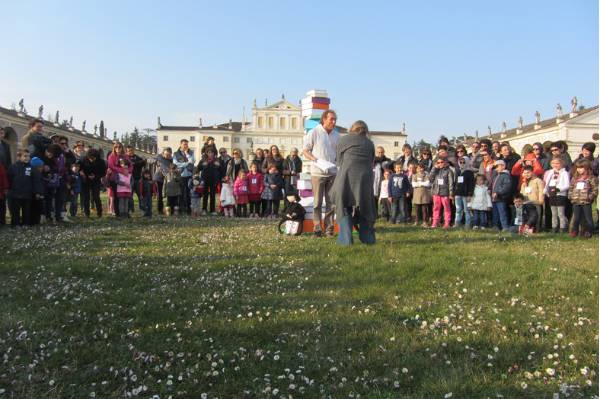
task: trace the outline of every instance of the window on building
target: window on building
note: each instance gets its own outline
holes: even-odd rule
[[[398,147],[399,146],[399,142],[397,141],[394,142],[394,147]]]
[[[238,137],[234,137],[233,141],[234,143],[238,143],[240,142],[240,138]]]
[[[279,128],[281,129],[285,129],[286,127],[286,118],[284,117],[280,117],[279,120]]]
[[[297,118],[295,117],[294,116],[291,120],[291,127],[292,129],[296,129],[298,128],[297,123]]]
[[[195,136],[190,136],[189,142],[190,141],[191,142],[195,142]]]
[[[229,137],[228,136],[224,136],[223,138],[223,142],[229,142]]]
[[[252,138],[250,137],[249,136],[246,140],[246,144],[247,143],[249,144],[253,142]]]
[[[274,117],[270,116],[267,121],[267,126],[269,129],[273,129],[274,125]]]
[[[264,126],[264,118],[261,116],[259,116],[258,119],[258,128],[263,128]]]
[[[163,141],[168,141],[168,135],[164,135],[163,137]]]

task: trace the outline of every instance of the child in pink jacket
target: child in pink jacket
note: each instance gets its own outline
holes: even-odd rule
[[[264,179],[262,174],[258,170],[258,166],[254,162],[250,166],[250,171],[247,176],[248,182],[248,198],[250,205],[250,218],[256,218],[260,217],[261,211],[261,195],[264,187]]]
[[[236,201],[237,207],[237,217],[247,217],[247,211],[248,213],[247,205],[249,201],[249,181],[244,169],[240,169],[240,170],[234,184],[234,196]]]

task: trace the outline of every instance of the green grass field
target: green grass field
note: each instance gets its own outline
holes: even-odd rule
[[[378,225],[376,246],[337,247],[333,240],[276,235],[274,222],[217,218],[144,220],[136,218],[129,220],[95,219],[66,226],[50,226],[17,232],[6,228],[0,231],[0,356],[0,398],[104,398],[121,397],[168,398],[296,398],[514,398],[593,397],[598,394],[598,239],[587,240],[544,234],[527,238],[486,232],[427,231],[411,227]]]

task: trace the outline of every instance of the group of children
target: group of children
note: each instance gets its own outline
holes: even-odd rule
[[[468,157],[457,157],[455,165],[450,165],[446,158],[438,157],[434,162],[431,171],[427,172],[427,165],[422,162],[411,162],[405,171],[401,162],[394,163],[391,169],[385,169],[379,195],[380,217],[391,223],[407,223],[412,220],[412,208],[415,208],[414,224],[434,228],[441,226],[447,230],[453,222],[455,227],[464,226],[469,229],[485,229],[492,226],[502,230],[529,234],[540,230],[544,204],[550,207],[553,232],[568,232],[568,219],[566,213],[567,204],[571,206],[572,214],[570,236],[579,236],[590,237],[593,229],[592,206],[598,195],[598,179],[593,173],[589,159],[577,159],[573,165],[571,174],[565,169],[563,159],[557,156],[550,161],[551,169],[544,172],[542,178],[535,175],[533,166],[525,162],[515,191],[512,177],[502,159],[494,161],[490,180],[483,174],[475,173],[469,166]]]

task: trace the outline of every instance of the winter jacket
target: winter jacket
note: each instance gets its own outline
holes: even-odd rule
[[[587,176],[573,177],[571,180],[568,197],[573,205],[582,205],[591,204],[595,200],[598,195],[598,178],[592,175],[593,176]]]
[[[68,182],[70,189],[73,193],[73,194],[77,194],[81,193],[82,189],[82,177],[77,173],[70,173],[68,177]]]
[[[236,199],[236,203],[242,205],[248,203],[249,182],[247,177],[243,178],[245,179],[237,178],[235,181],[233,189],[234,191],[234,195]]]
[[[447,166],[443,168],[433,168],[430,174],[430,181],[432,185],[432,195],[444,196],[448,196],[450,197],[454,195],[454,182],[455,180],[454,173],[450,167]]]
[[[84,172],[84,178],[82,182],[84,186],[100,186],[102,179],[106,174],[107,168],[106,162],[101,158],[97,158],[93,161],[86,157],[81,163],[80,171]]]
[[[207,186],[214,187],[221,181],[221,171],[222,167],[221,162],[218,158],[213,158],[212,160],[207,158],[200,161],[198,167],[202,174],[204,180]]]
[[[155,158],[157,167],[155,173],[153,177],[154,181],[159,182],[164,182],[164,176],[169,173],[170,164],[174,163],[172,159],[168,159],[162,156],[163,155],[159,155]]]
[[[285,158],[283,166],[283,173],[285,184],[286,192],[294,188],[298,179],[298,175],[302,172],[302,160],[297,156],[293,158],[289,156]]]
[[[194,177],[188,181],[188,188],[190,191],[190,198],[201,198],[205,191],[205,183],[201,177],[196,176]]]
[[[118,198],[130,198],[132,191],[131,186],[131,182],[132,176],[128,172],[128,168],[120,168],[117,174],[117,183],[116,190]]]
[[[401,198],[406,197],[406,194],[410,192],[411,188],[410,183],[406,174],[402,173],[394,173],[389,176],[388,181],[388,194],[390,198]]]
[[[167,173],[164,178],[165,190],[165,196],[170,197],[179,196],[182,194],[181,189],[181,178],[180,174],[178,170],[172,170]]]
[[[340,138],[336,148],[336,158],[339,169],[336,176],[330,194],[338,220],[342,218],[348,208],[358,208],[360,215],[366,223],[374,223],[377,216],[374,197],[372,168],[375,151],[375,146],[369,138],[363,135],[350,134]]]
[[[248,181],[248,192],[250,201],[256,201],[260,200],[263,191],[264,185],[264,178],[262,174],[257,172],[258,173],[250,173],[247,175]]]
[[[232,184],[230,183],[223,183],[221,189],[220,198],[220,202],[222,207],[235,205],[235,201]]]
[[[284,167],[284,158],[280,156],[279,156],[275,158],[269,155],[264,160],[262,166],[262,173],[264,174],[268,174],[268,165],[271,164],[275,164],[279,173],[283,173]]]
[[[139,192],[141,193],[141,197],[144,198],[149,197],[156,196],[158,192],[156,183],[152,180],[143,178],[139,181]]]
[[[37,157],[41,158],[45,151],[48,146],[52,144],[52,140],[44,135],[30,130],[27,134],[23,136],[21,143],[21,148],[28,149],[32,158]]]
[[[454,195],[458,196],[467,197],[471,197],[473,194],[475,183],[475,179],[473,171],[465,167],[465,169],[456,168],[455,188]]]
[[[396,159],[391,166],[393,168],[395,164],[399,164],[402,166],[402,170],[405,171],[408,169],[408,163],[412,161],[417,163],[417,159],[413,156],[412,155],[408,156],[408,158],[404,155],[402,155]]]
[[[64,157],[61,153],[59,156],[53,158],[49,158],[44,154],[41,159],[44,161],[44,166],[48,166],[49,170],[42,173],[43,178],[47,187],[54,189],[62,186],[66,184],[68,175],[65,163]]]
[[[5,172],[12,163],[12,159],[11,155],[10,146],[5,140],[1,139],[0,140],[0,164],[4,165],[5,170]]]
[[[512,182],[510,174],[508,170],[504,170],[500,173],[494,173],[494,178],[492,182],[492,202],[509,202],[512,198],[513,189],[512,188]],[[496,194],[496,198],[494,198],[493,194]]]
[[[185,153],[180,149],[173,154],[173,163],[178,167],[181,177],[188,177],[192,176],[194,170],[195,158],[193,150],[189,149],[187,153]]]
[[[542,165],[533,153],[527,155],[522,159],[517,161],[514,165],[511,170],[511,175],[519,177],[519,188],[522,184],[524,179],[522,176],[523,167],[526,162],[531,163],[533,168],[533,174],[542,179],[545,171]]]
[[[425,172],[421,174],[417,172],[411,178],[411,183],[413,194],[412,203],[416,205],[430,204],[432,202],[431,187],[431,183],[429,178],[429,174]]]
[[[284,183],[282,176],[278,173],[270,174],[271,173],[264,175],[264,188],[262,193],[261,198],[267,200],[282,200],[282,190]],[[277,187],[273,189],[270,185],[276,185]]]
[[[36,194],[34,190],[34,179],[36,175],[39,175],[39,172],[28,164],[18,161],[9,167],[7,175],[9,189],[8,196],[9,198],[20,199],[32,199],[33,195]]]
[[[567,196],[570,185],[570,177],[568,172],[563,168],[560,171],[556,172],[552,169],[545,172],[543,181],[545,185],[544,188],[544,194],[549,197],[557,195],[562,196]]]
[[[6,198],[5,193],[5,191],[9,189],[9,183],[6,169],[2,163],[0,163],[0,199],[3,199],[2,200]]]
[[[383,178],[384,170],[389,168],[391,160],[385,156],[383,157],[375,157],[374,160],[373,172],[374,176],[374,195],[379,198],[380,193],[380,189]]]
[[[225,176],[229,177],[231,182],[233,182],[237,179],[239,171],[244,170],[247,174],[249,170],[246,160],[239,158],[236,163],[236,159],[232,158],[227,165],[226,172]]]
[[[537,205],[544,205],[544,183],[540,178],[536,177],[532,177],[529,181],[525,181],[521,184],[520,193],[527,199],[525,200]]]
[[[492,207],[492,202],[490,193],[488,185],[476,185],[474,189],[472,198],[470,203],[468,204],[473,210],[486,211]]]
[[[131,158],[130,156],[130,161],[132,164],[132,176],[134,180],[140,180],[142,177],[142,171],[146,165],[147,163],[145,159],[141,157],[136,154],[134,154]]]

